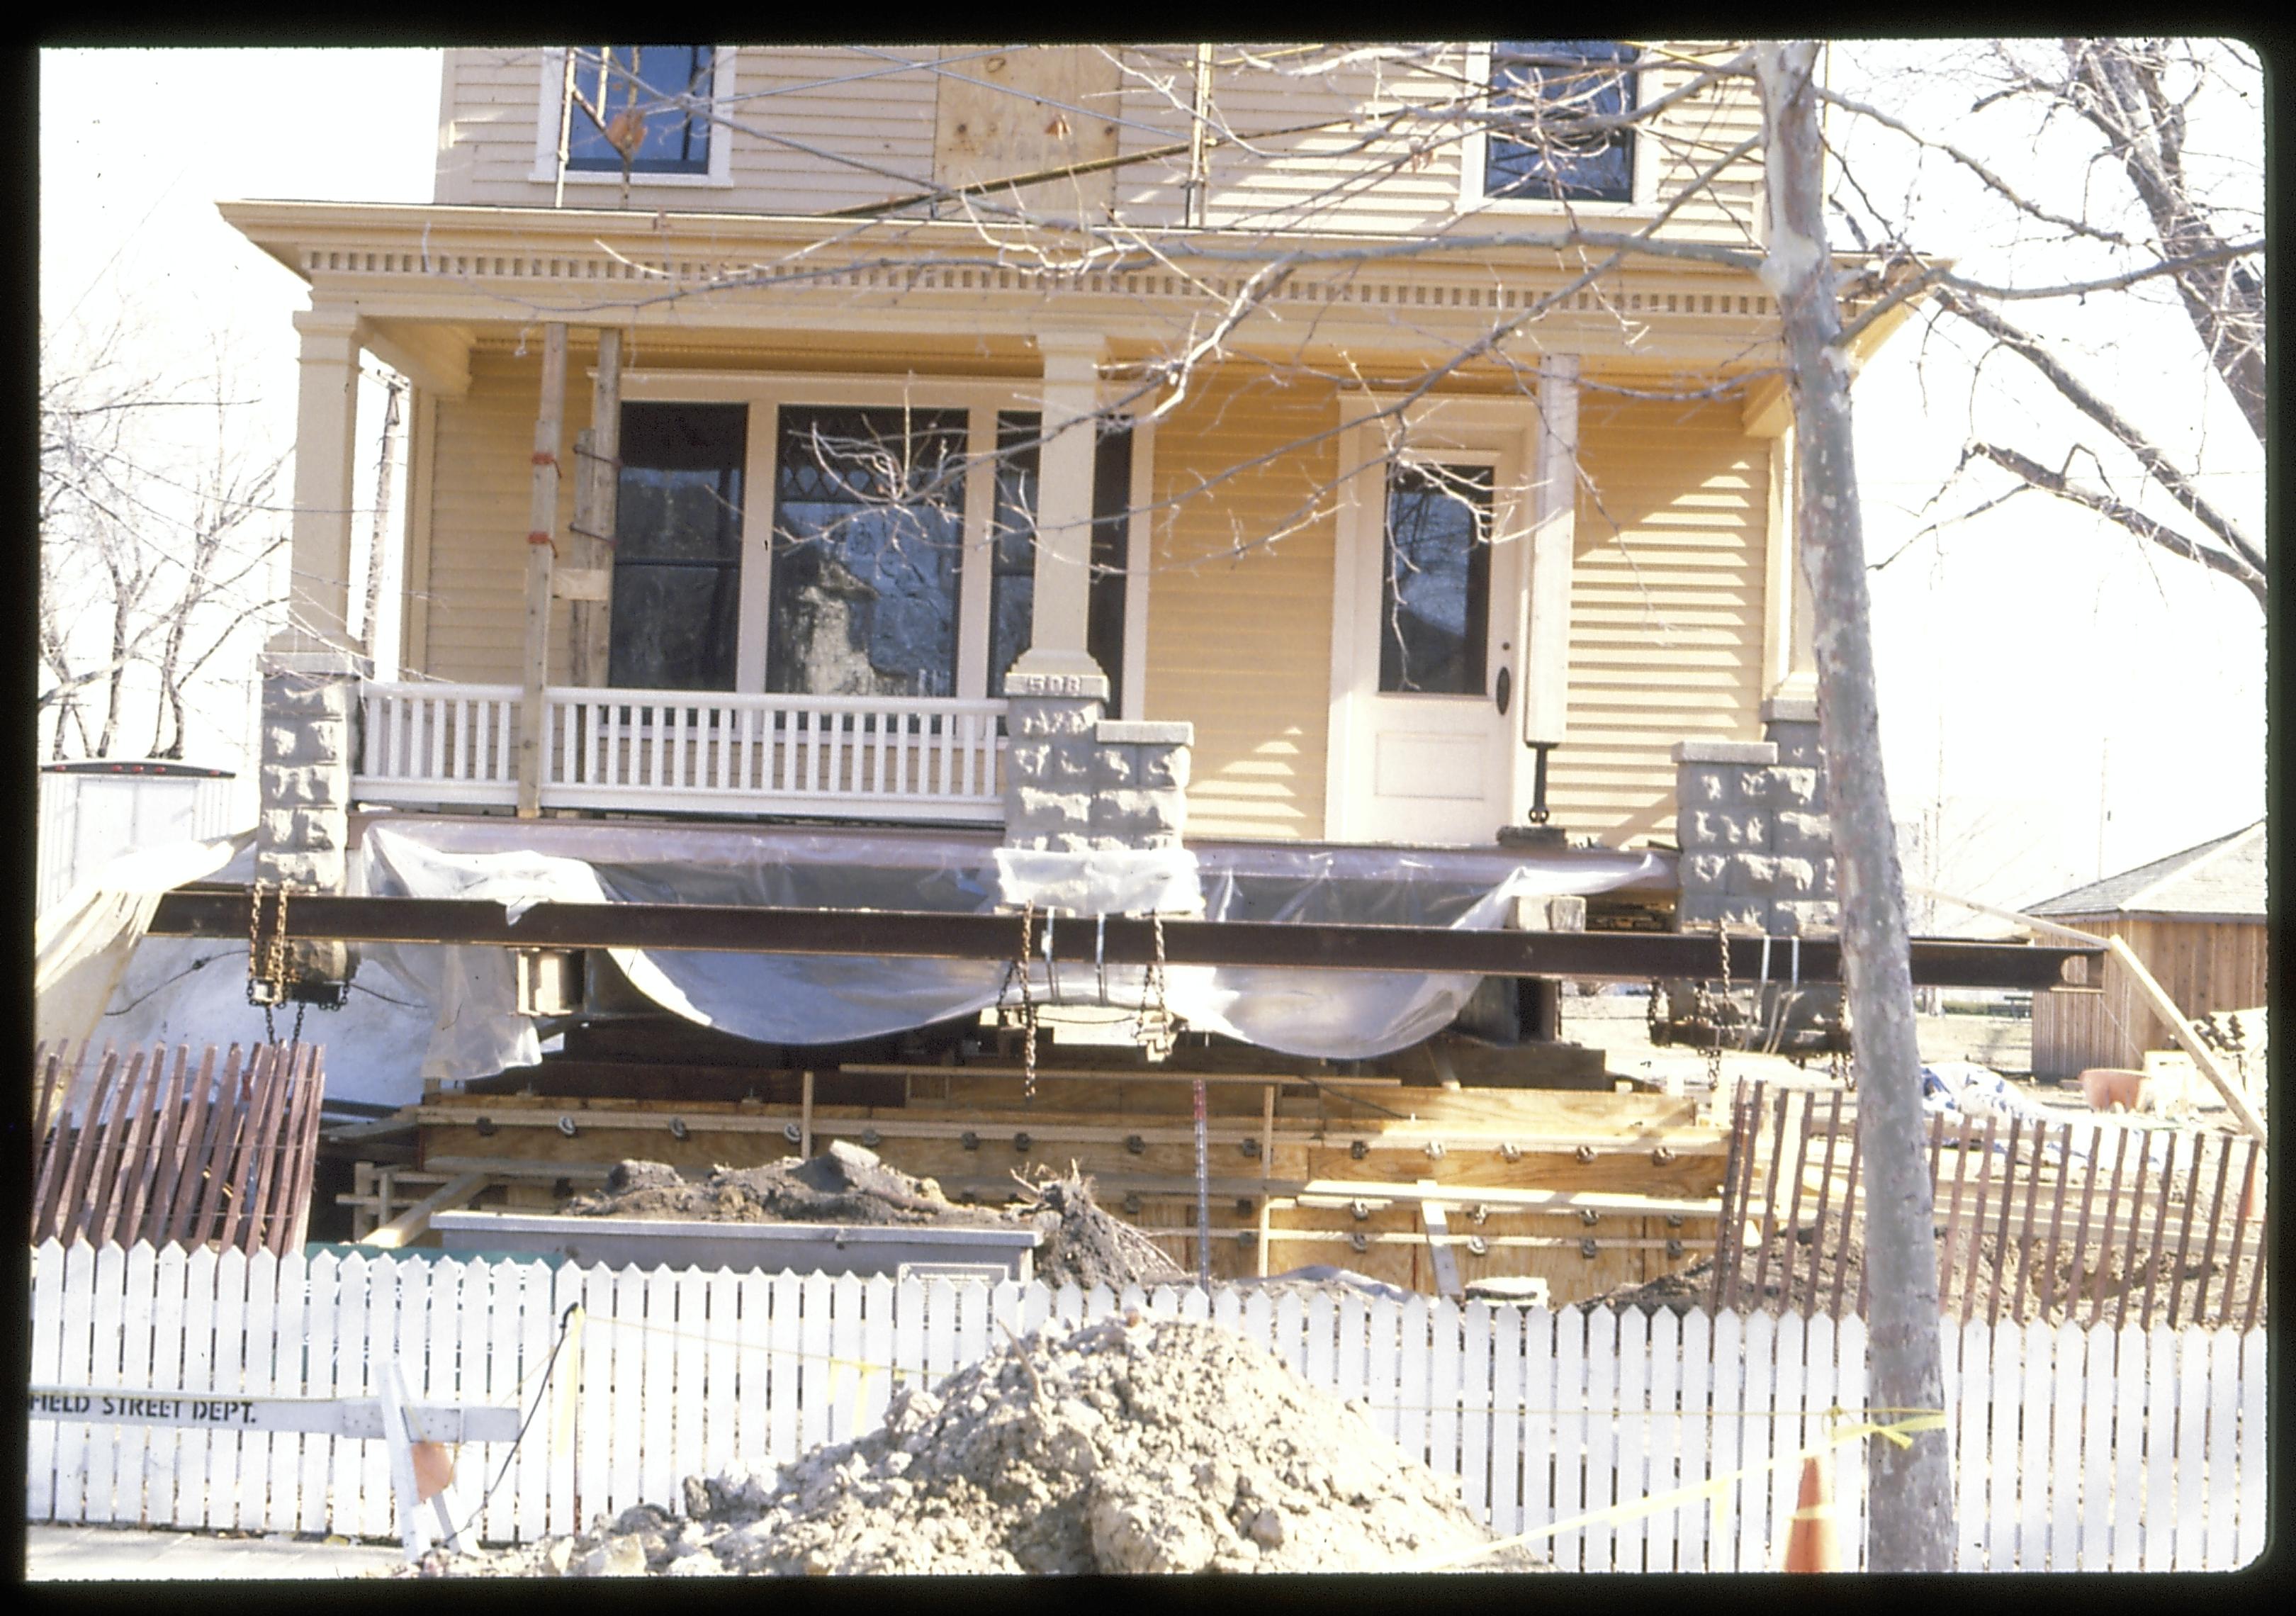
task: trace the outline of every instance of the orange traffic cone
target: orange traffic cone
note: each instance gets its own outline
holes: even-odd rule
[[[1784,1570],[1788,1572],[1820,1572],[1842,1571],[1844,1567],[1833,1494],[1831,1455],[1817,1455],[1806,1459],[1800,1481],[1798,1505],[1791,1522],[1785,1550]]]

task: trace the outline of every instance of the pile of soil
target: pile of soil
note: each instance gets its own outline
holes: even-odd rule
[[[685,1481],[682,1518],[642,1505],[578,1538],[548,1539],[504,1554],[433,1554],[410,1571],[430,1576],[1033,1573],[1399,1571],[1423,1566],[1494,1541],[1449,1482],[1407,1457],[1355,1407],[1309,1386],[1273,1351],[1211,1325],[1128,1314],[1082,1325],[1055,1325],[1004,1346],[932,1388],[898,1390],[880,1430],[855,1441],[823,1447],[791,1464],[769,1490],[750,1475]],[[1465,1561],[1461,1570],[1545,1570],[1546,1562],[1517,1544]]]
[[[611,1169],[602,1192],[572,1197],[560,1210],[573,1216],[743,1222],[808,1222],[879,1225],[992,1224],[1003,1221],[994,1211],[961,1207],[947,1201],[933,1180],[914,1178],[882,1162],[872,1151],[840,1141],[808,1160],[794,1156],[751,1168],[716,1167],[701,1184],[686,1181],[676,1168],[659,1162],[624,1160]]]
[[[964,1206],[948,1201],[934,1179],[909,1177],[862,1146],[838,1141],[810,1159],[791,1157],[750,1169],[716,1168],[700,1183],[686,1181],[673,1166],[627,1160],[611,1169],[603,1191],[566,1201],[560,1210],[576,1216],[716,1221],[1035,1227],[1043,1237],[1035,1255],[1034,1276],[1049,1285],[1151,1285],[1185,1279],[1183,1269],[1146,1235],[1100,1208],[1090,1178],[1072,1168],[1066,1176],[1043,1171],[1019,1185],[1023,1205],[1013,1210]]]

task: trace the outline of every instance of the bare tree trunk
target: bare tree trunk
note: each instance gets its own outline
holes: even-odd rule
[[[108,675],[105,713],[94,754],[98,757],[109,757],[120,725],[127,658],[132,637],[130,617],[130,596],[125,586],[116,586],[111,636],[111,667]]]
[[[1860,1084],[1857,1128],[1868,1180],[1865,1259],[1869,1278],[1868,1379],[1870,1402],[1886,1419],[1942,1407],[1939,1318],[1931,1186],[1922,1147],[1918,1060],[1903,891],[1882,771],[1846,356],[1838,342],[1841,322],[1824,225],[1814,41],[1764,45],[1757,56],[1767,139],[1770,230],[1763,276],[1780,300],[1800,471],[1796,506],[1805,565],[1814,596],[1820,738],[1826,756],[1841,899],[1843,964]],[[1908,1447],[1877,1439],[1867,1445],[1871,1504],[1867,1566],[1877,1572],[1950,1570],[1954,1538],[1948,1433],[1942,1429],[1915,1433]]]

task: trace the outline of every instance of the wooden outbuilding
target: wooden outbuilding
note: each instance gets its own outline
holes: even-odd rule
[[[2267,823],[2262,822],[2028,907],[2027,913],[2103,936],[2122,937],[2188,1018],[2264,1005],[2267,997],[2268,969]],[[2062,1079],[2091,1067],[2142,1068],[2145,1050],[2173,1047],[2167,1027],[2148,1007],[2126,972],[2109,957],[2092,984],[2035,995],[2032,1021],[2032,1061],[2035,1076]]]

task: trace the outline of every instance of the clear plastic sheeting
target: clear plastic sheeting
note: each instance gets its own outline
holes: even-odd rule
[[[496,822],[390,817],[366,823],[357,865],[367,892],[497,899],[511,906],[546,901],[612,901],[986,914],[1004,906],[999,845],[988,835],[905,831],[839,833],[589,822]],[[1192,850],[1209,919],[1500,928],[1515,898],[1664,884],[1669,872],[1653,853],[1557,854],[1205,844]],[[790,1046],[847,1042],[969,1017],[1020,996],[1013,962],[611,949],[629,980],[666,1010],[745,1038]],[[1171,967],[1163,1004],[1188,1025],[1293,1054],[1365,1059],[1411,1045],[1447,1025],[1477,986],[1477,976],[1225,967]],[[514,1011],[512,959],[503,948],[422,949],[447,960],[430,990],[439,1015],[422,1074],[455,1082],[539,1060],[534,1026]],[[1052,973],[1041,957],[1029,964],[1031,995],[1039,1001],[1142,1008],[1146,969],[1063,964]],[[393,974],[413,968],[412,949],[393,951]],[[1055,923],[1091,927],[1089,915]]]
[[[1191,915],[1201,912],[1204,903],[1195,856],[1183,848],[1104,849],[1076,853],[1001,848],[994,849],[999,896],[1005,908],[1030,907],[1073,915]]]

